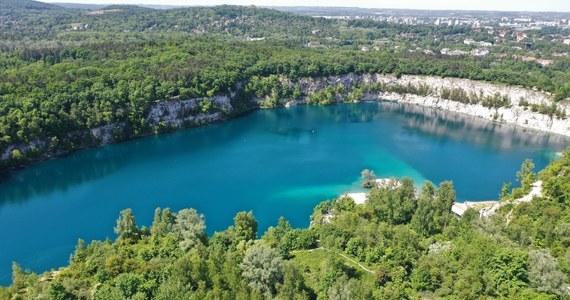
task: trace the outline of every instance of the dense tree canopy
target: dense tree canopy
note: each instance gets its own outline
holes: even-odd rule
[[[379,187],[373,187],[366,203],[358,206],[347,197],[321,203],[315,208],[310,229],[295,229],[282,217],[258,239],[257,222],[251,212],[239,212],[234,219],[235,225],[210,237],[204,233],[204,219],[192,208],[174,213],[167,209],[157,209],[150,230],[137,227],[131,210],[122,211],[117,221],[117,241],[95,241],[87,245],[80,239],[68,265],[57,272],[47,272],[41,276],[25,271],[16,263],[13,267],[13,284],[9,287],[0,289],[0,298],[101,299],[202,299],[206,298],[351,299],[391,299],[434,298],[478,299],[483,298],[549,299],[565,299],[569,296],[570,254],[569,205],[563,195],[570,194],[566,184],[569,180],[570,152],[566,151],[561,158],[553,162],[537,176],[544,182],[545,196],[527,203],[507,204],[488,219],[468,210],[461,219],[451,215],[450,206],[455,198],[452,182],[444,182],[436,186],[427,181],[417,195],[413,182],[407,178]],[[530,162],[524,162],[520,172],[529,171]]]

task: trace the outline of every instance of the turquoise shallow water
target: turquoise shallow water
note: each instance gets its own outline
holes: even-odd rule
[[[358,178],[361,170],[367,168],[375,170],[379,177],[410,176],[420,185],[427,179],[437,183],[447,179],[454,180],[459,200],[482,200],[495,199],[503,182],[514,181],[516,172],[524,158],[532,158],[540,169],[548,163],[553,153],[569,146],[569,139],[488,122],[456,114],[388,102],[371,102],[320,107],[315,106],[256,111],[243,117],[223,123],[76,152],[65,157],[43,162],[13,173],[0,181],[0,284],[9,284],[11,261],[17,261],[24,267],[39,272],[66,264],[78,238],[87,240],[114,238],[113,227],[120,210],[131,206],[140,225],[150,226],[155,207],[169,207],[176,210],[192,206],[205,215],[209,232],[226,229],[238,211],[252,209],[259,222],[261,232],[276,222],[279,216],[284,216],[295,226],[307,226],[314,204],[345,192],[358,190]]]

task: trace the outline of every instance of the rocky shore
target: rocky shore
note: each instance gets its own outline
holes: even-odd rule
[[[525,88],[475,81],[466,79],[403,75],[399,78],[389,75],[373,74],[375,75],[349,75],[324,78],[309,78],[299,80],[299,85],[305,94],[311,94],[323,89],[329,85],[336,86],[340,84],[350,87],[356,84],[371,84],[382,83],[387,85],[414,86],[424,85],[430,87],[432,91],[427,96],[389,92],[367,93],[361,99],[368,101],[381,99],[419,105],[436,109],[460,113],[498,122],[505,123],[566,136],[570,136],[570,118],[560,118],[532,111],[529,107],[520,105],[523,99],[527,104],[546,105],[553,105],[570,116],[570,105],[566,102],[555,103],[550,94]],[[440,96],[443,89],[461,89],[466,92],[486,96],[498,94],[507,96],[510,101],[510,107],[489,108],[479,104],[468,104],[445,99]],[[305,99],[288,101],[288,105],[305,104]]]
[[[406,75],[398,77],[390,75],[374,74],[361,75],[349,74],[348,75],[313,78],[303,78],[293,81],[284,77],[280,78],[281,84],[298,88],[304,95],[297,99],[282,99],[281,104],[287,106],[307,104],[310,96],[329,87],[342,87],[343,91],[335,96],[334,102],[347,102],[350,91],[355,87],[381,84],[385,86],[416,87],[428,87],[430,91],[426,96],[408,93],[384,92],[366,92],[360,98],[349,101],[363,101],[386,100],[432,108],[443,111],[454,112],[477,117],[495,122],[504,123],[564,136],[570,136],[570,117],[561,118],[531,110],[528,105],[542,105],[555,106],[557,110],[570,116],[570,106],[567,101],[554,102],[550,94],[526,88],[464,79]],[[38,140],[27,144],[10,146],[0,151],[0,162],[12,159],[16,150],[20,154],[37,153],[32,160],[38,160],[83,148],[111,143],[129,138],[207,124],[227,119],[241,113],[244,108],[235,108],[236,95],[243,91],[245,84],[239,84],[233,93],[205,98],[157,101],[149,110],[146,120],[153,132],[130,135],[125,135],[124,124],[111,124],[79,132],[69,133],[67,143],[73,145],[67,150],[50,150],[51,140]],[[444,89],[460,89],[470,94],[476,94],[482,97],[498,95],[508,98],[509,104],[503,107],[496,108],[445,99],[441,96]],[[253,98],[245,105],[248,109],[266,107],[270,99],[268,95],[264,98]],[[207,101],[211,109],[204,109],[203,101]]]

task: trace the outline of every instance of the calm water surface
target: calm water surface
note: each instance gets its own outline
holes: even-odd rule
[[[569,139],[489,122],[452,113],[387,102],[373,102],[320,107],[314,106],[258,111],[225,123],[81,151],[65,157],[44,162],[13,173],[0,181],[0,284],[10,283],[11,261],[17,261],[24,267],[40,272],[66,264],[78,238],[86,240],[114,238],[113,228],[119,211],[129,207],[133,209],[139,225],[150,226],[155,207],[169,207],[175,211],[192,206],[205,215],[209,233],[227,228],[238,211],[252,209],[259,222],[261,232],[276,222],[279,216],[284,216],[295,226],[307,226],[314,204],[345,192],[357,190],[360,171],[365,168],[373,169],[380,177],[409,176],[421,185],[426,179],[437,183],[449,179],[454,180],[459,200],[482,200],[495,199],[503,182],[514,181],[516,172],[525,158],[532,158],[539,168],[544,167],[555,154],[569,145]]]

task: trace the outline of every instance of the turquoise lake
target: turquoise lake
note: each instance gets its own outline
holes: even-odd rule
[[[282,215],[297,227],[308,226],[313,207],[321,201],[333,198],[345,192],[357,191],[360,171],[366,168],[374,170],[379,177],[409,176],[419,185],[428,180],[436,183],[453,179],[459,200],[485,200],[496,199],[503,182],[515,182],[515,175],[524,159],[532,158],[538,168],[542,168],[570,143],[567,138],[490,122],[449,112],[389,102],[369,102],[321,107],[309,106],[257,111],[227,122],[80,151],[63,157],[39,163],[7,175],[0,182],[0,284],[9,284],[11,277],[11,262],[16,261],[24,267],[39,272],[65,265],[79,238],[89,241],[116,237],[113,230],[119,211],[131,207],[139,225],[150,226],[155,207],[169,207],[175,211],[192,206],[205,215],[208,232],[223,230],[231,225],[236,212],[252,210],[259,222],[261,234]]]

